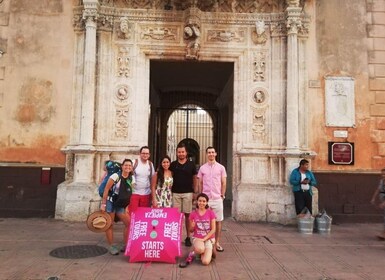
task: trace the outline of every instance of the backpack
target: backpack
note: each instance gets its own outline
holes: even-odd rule
[[[125,179],[120,176],[116,183],[115,183],[113,187],[113,191],[111,196],[111,200],[113,203],[114,207],[125,208],[128,206],[132,193],[132,176],[129,177]],[[125,181],[128,187],[124,187],[127,186],[122,182]]]
[[[110,176],[115,173],[118,173],[120,178],[121,170],[121,164],[117,162],[109,160],[105,162],[106,172],[105,176],[100,184],[98,188],[98,192],[101,198],[103,195],[105,188]]]

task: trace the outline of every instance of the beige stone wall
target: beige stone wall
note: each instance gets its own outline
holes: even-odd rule
[[[370,136],[375,148],[378,152],[372,159],[372,167],[376,169],[380,169],[385,167],[385,1],[371,0],[367,2],[368,13],[367,16],[368,48],[369,70],[369,84],[370,96],[374,96],[371,100],[369,113],[372,121],[372,129]]]
[[[0,5],[0,49],[6,50],[0,60],[0,162],[27,163],[33,163],[49,165],[65,165],[65,156],[60,150],[68,141],[70,128],[72,85],[74,33],[72,23],[72,1],[62,0],[5,0]]]
[[[315,1],[315,6],[310,5],[313,0],[308,3],[313,25],[308,47],[309,58],[308,62],[309,78],[309,87],[309,109],[308,113],[311,127],[309,136],[311,149],[317,153],[312,168],[316,170],[363,171],[375,171],[385,166],[385,154],[384,150],[385,134],[384,130],[385,102],[384,94],[385,86],[385,58],[384,54],[385,44],[385,1],[370,1],[352,0],[330,1]],[[353,77],[355,84],[355,126],[350,128],[342,127],[325,127],[325,76]],[[350,166],[328,165],[328,141],[355,142],[355,164]],[[348,132],[348,138],[336,138],[333,132],[337,130],[344,130]]]

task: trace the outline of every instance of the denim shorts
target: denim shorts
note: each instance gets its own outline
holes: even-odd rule
[[[124,214],[125,212],[125,208],[119,207],[114,207],[112,202],[108,200],[106,202],[106,212],[109,213]]]

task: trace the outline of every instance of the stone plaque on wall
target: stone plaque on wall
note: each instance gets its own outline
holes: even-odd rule
[[[351,77],[325,77],[325,103],[326,124],[327,126],[346,127],[353,127],[355,124],[355,106],[354,79]]]

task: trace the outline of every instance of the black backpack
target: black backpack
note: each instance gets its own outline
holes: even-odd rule
[[[114,207],[125,208],[129,205],[131,196],[132,194],[132,176],[129,176],[127,179],[120,177],[120,180],[115,184],[113,188],[113,192],[111,197]]]

